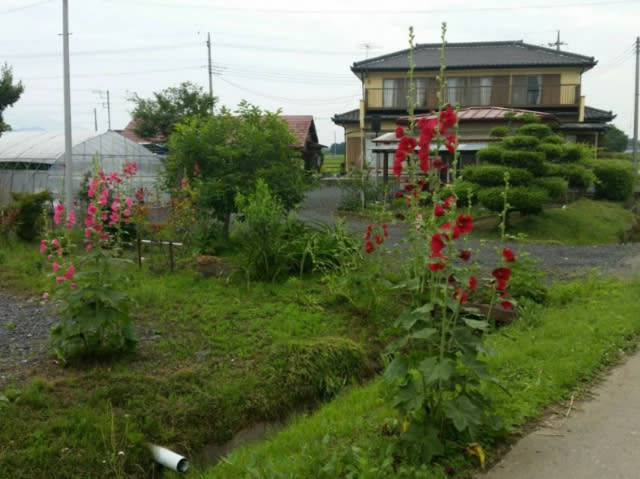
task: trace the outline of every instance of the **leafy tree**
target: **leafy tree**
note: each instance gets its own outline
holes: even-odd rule
[[[209,114],[217,99],[204,92],[203,88],[190,82],[184,82],[175,87],[171,87],[159,92],[154,92],[152,98],[144,99],[135,94],[128,100],[136,104],[131,116],[137,121],[134,132],[142,138],[147,138],[155,136],[161,136],[168,138],[173,131],[176,124],[183,122],[188,118],[195,115],[205,116]]]
[[[224,223],[224,236],[228,237],[230,217],[236,210],[235,200],[237,193],[247,194],[255,189],[256,182],[260,177],[267,183],[269,188],[280,200],[286,209],[290,209],[302,200],[305,187],[303,168],[299,159],[293,158],[291,146],[294,142],[287,123],[279,117],[279,113],[270,113],[243,101],[234,113],[225,108],[213,116],[195,116],[184,123],[177,125],[169,140],[170,153],[167,166],[167,181],[170,188],[176,185],[181,178],[192,179],[197,176],[199,207],[205,210],[212,210],[215,217]]]
[[[0,136],[3,131],[7,131],[11,129],[10,126],[3,121],[3,112],[7,106],[11,106],[16,102],[17,102],[24,90],[23,82],[14,83],[12,68],[5,63],[0,69]]]
[[[602,139],[602,145],[607,151],[616,152],[621,152],[625,151],[629,142],[629,138],[624,132],[613,125],[609,125]]]

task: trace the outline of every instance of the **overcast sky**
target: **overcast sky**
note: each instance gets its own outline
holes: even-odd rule
[[[191,81],[208,89],[206,33],[212,33],[214,71],[213,88],[220,103],[233,108],[242,98],[267,110],[282,109],[284,114],[313,114],[322,144],[342,141],[342,129],[330,122],[333,115],[357,108],[361,84],[349,69],[353,62],[407,48],[408,26],[414,25],[417,43],[438,43],[441,22],[448,22],[448,42],[521,40],[543,46],[555,41],[559,29],[564,50],[597,58],[598,66],[583,75],[583,90],[587,105],[616,113],[614,124],[631,136],[633,127],[634,81],[635,66],[634,43],[640,32],[640,0],[438,0],[411,2],[371,0],[327,0],[312,2],[281,0],[253,0],[69,0],[70,29],[72,116],[74,130],[93,130],[93,111],[96,107],[99,131],[107,130],[106,89],[111,93],[111,129],[123,129],[129,121],[132,104],[126,100],[134,92],[143,97],[183,81]],[[0,0],[0,63],[7,62],[25,86],[25,92],[15,107],[5,110],[5,120],[15,129],[63,130],[62,39],[62,0]]]

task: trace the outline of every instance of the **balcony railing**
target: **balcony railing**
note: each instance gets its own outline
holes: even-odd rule
[[[444,92],[444,101],[453,104],[459,103],[463,107],[479,106],[522,107],[578,106],[580,98],[580,84],[544,84],[536,87],[525,85],[503,85],[481,86],[447,87]],[[366,96],[365,100],[367,109],[407,109],[408,90],[404,88],[371,88],[366,90]],[[425,89],[416,91],[415,101],[417,109],[437,109],[437,89]]]

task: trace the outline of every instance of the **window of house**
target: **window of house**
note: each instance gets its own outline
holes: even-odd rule
[[[466,77],[450,77],[446,79],[446,100],[449,104],[454,105],[458,103],[462,105],[465,104],[464,97],[466,81]]]
[[[383,107],[402,108],[407,108],[407,99],[409,92],[409,82],[407,78],[383,79]],[[415,100],[418,107],[422,107],[426,105],[427,82],[427,78],[419,78],[414,80],[415,84]]]
[[[468,102],[469,105],[478,106],[486,106],[491,104],[493,77],[469,77]]]
[[[543,77],[540,75],[520,75],[512,77],[512,103],[515,105],[537,105],[541,103],[542,85],[542,81]]]

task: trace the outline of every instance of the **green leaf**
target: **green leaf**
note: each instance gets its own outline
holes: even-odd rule
[[[465,318],[464,319],[465,324],[473,329],[482,331],[486,331],[489,327],[489,323],[485,320],[477,320]]]
[[[433,336],[438,333],[438,330],[434,328],[422,328],[415,332],[410,335],[411,340],[412,339],[419,339],[424,340],[429,339]]]
[[[429,314],[433,311],[434,307],[431,303],[427,303],[422,306],[415,309],[414,312],[417,313],[429,313]]]
[[[406,356],[396,356],[387,367],[383,375],[383,378],[389,381],[393,381],[399,378],[403,378],[407,375],[408,367],[408,362]]]
[[[446,417],[452,421],[457,430],[461,432],[471,427],[482,423],[482,410],[478,407],[465,395],[461,394],[454,399],[446,402],[444,406],[444,412]]]
[[[445,382],[450,379],[455,370],[455,364],[452,360],[445,358],[439,361],[433,357],[428,357],[420,363],[418,368],[422,374],[426,383],[429,384],[433,384],[441,381]]]

